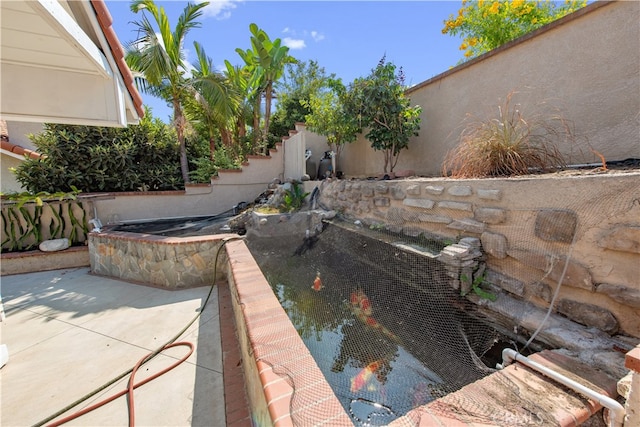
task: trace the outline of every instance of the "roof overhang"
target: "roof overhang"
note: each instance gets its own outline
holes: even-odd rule
[[[144,113],[140,96],[133,85],[133,79],[123,59],[123,51],[111,26],[111,18],[102,0],[69,1],[65,0],[31,0],[27,1],[0,1],[1,26],[0,69],[1,81],[0,118],[10,121],[44,122],[105,126],[123,126],[136,123]]]

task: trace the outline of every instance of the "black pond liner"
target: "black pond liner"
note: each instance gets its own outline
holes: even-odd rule
[[[228,232],[228,229],[225,230],[221,228],[233,217],[233,213],[225,212],[221,214],[210,216],[184,217],[176,218],[168,218],[149,220],[142,222],[134,222],[118,224],[111,229],[117,231],[165,236],[176,237],[184,237],[202,235],[216,234],[219,232]]]

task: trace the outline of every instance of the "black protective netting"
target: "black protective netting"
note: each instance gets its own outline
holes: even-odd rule
[[[323,232],[306,239],[296,236],[275,238],[250,236],[247,243],[273,289],[333,390],[356,425],[383,425],[415,408],[454,391],[491,373],[496,361],[482,358],[501,339],[501,335],[474,311],[471,304],[449,285],[450,280],[441,263],[428,254],[438,252],[446,243],[377,232],[361,227],[356,233],[337,224],[326,224]],[[302,426],[310,420],[298,420]],[[319,420],[328,414],[317,414]]]
[[[249,233],[246,243],[343,407],[356,425],[385,425],[415,408],[445,398],[428,406],[431,412],[452,411],[463,420],[502,425],[553,425],[553,409],[538,406],[543,402],[522,401],[518,385],[497,374],[498,388],[460,395],[451,393],[494,372],[503,348],[510,347],[526,355],[554,344],[558,330],[570,329],[569,334],[577,339],[572,348],[576,350],[583,333],[582,326],[563,318],[559,305],[581,290],[593,293],[596,285],[584,264],[595,264],[593,247],[600,248],[602,239],[630,220],[630,213],[639,206],[636,186],[612,191],[605,185],[591,186],[588,192],[573,191],[569,180],[564,191],[554,191],[538,206],[508,209],[506,220],[483,222],[458,209],[429,210],[427,221],[438,222],[439,217],[456,220],[460,226],[458,236],[446,238],[417,229],[415,224],[420,222],[420,210],[392,208],[372,219],[325,222],[321,233],[311,226],[307,238],[295,233],[260,238],[260,233]],[[503,254],[487,254],[478,230],[467,232],[466,226],[490,231],[489,236],[509,235],[509,240]],[[292,413],[296,425],[309,425],[330,418],[330,413]],[[478,258],[454,257],[467,250],[459,245],[470,236],[477,236],[463,243],[477,246]],[[296,402],[297,373],[284,372],[294,389],[292,407],[310,402]],[[607,332],[590,329],[588,340],[608,338]],[[420,425],[420,413],[412,412],[408,425]],[[490,255],[493,269],[483,270]],[[617,263],[634,256],[621,254]],[[445,253],[454,254],[447,263]],[[611,263],[611,272],[619,267]]]

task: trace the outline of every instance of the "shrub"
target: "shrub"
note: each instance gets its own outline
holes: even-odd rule
[[[280,208],[282,212],[291,212],[299,210],[303,205],[306,198],[310,193],[304,191],[304,187],[295,182],[292,182],[290,189],[286,189],[284,192],[282,202]]]
[[[191,181],[197,183],[209,183],[212,177],[216,175],[218,170],[223,169],[240,169],[241,165],[241,159],[234,159],[229,153],[230,150],[224,146],[219,146],[214,153],[214,161],[212,162],[208,156],[196,158],[193,162],[195,168],[190,173]]]
[[[29,136],[43,157],[39,159],[29,159],[25,161],[14,170],[17,179],[28,192],[70,192],[74,187],[84,192],[162,190],[177,189],[183,187],[180,171],[178,146],[173,131],[162,122],[151,119],[148,114],[139,124],[123,128],[46,124],[43,133]]]
[[[512,105],[513,92],[498,109],[498,117],[489,117],[483,120],[469,115],[464,124],[458,145],[446,155],[443,165],[443,175],[455,178],[476,178],[521,175],[540,172],[550,172],[567,166],[565,160],[558,147],[561,143],[574,142],[573,133],[567,121],[555,113],[523,115],[518,104]]]

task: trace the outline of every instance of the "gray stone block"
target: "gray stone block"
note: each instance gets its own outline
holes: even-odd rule
[[[448,224],[453,221],[450,217],[437,215],[421,214],[419,214],[417,219],[421,222],[440,223],[444,224]]]
[[[404,191],[401,187],[397,186],[394,186],[390,188],[391,193],[391,197],[396,200],[401,200],[405,199],[406,195]]]
[[[430,185],[426,185],[425,188],[426,193],[435,195],[439,195],[443,193],[444,191],[444,186]]]
[[[390,206],[390,199],[386,197],[376,197],[373,199],[375,207],[386,207]]]
[[[369,186],[364,186],[361,191],[362,195],[365,197],[373,197],[374,193],[374,191],[373,187]]]
[[[477,189],[477,195],[480,199],[491,200],[500,200],[502,196],[502,194],[501,190],[485,189]]]
[[[465,202],[445,201],[441,201],[439,202],[438,203],[438,207],[444,209],[451,209],[456,210],[467,211],[471,212],[472,210],[472,204],[470,203]]]
[[[636,309],[640,309],[640,290],[630,288],[625,286],[612,284],[603,283],[596,286],[596,292],[606,295],[612,299],[622,304]]]
[[[541,271],[540,279],[546,277],[554,281],[558,281],[562,278],[563,285],[584,289],[590,291],[594,290],[591,274],[587,268],[576,262],[569,260],[564,277],[562,276],[567,258],[564,256],[541,254],[525,250],[509,249],[506,254],[524,264]]]
[[[528,293],[541,299],[547,302],[551,302],[553,293],[551,287],[544,283],[540,282],[533,282],[527,286]]]
[[[474,218],[478,221],[490,224],[499,224],[505,222],[506,218],[506,210],[499,208],[477,208],[474,213]]]
[[[414,184],[406,187],[406,194],[414,196],[417,196],[421,194],[421,192],[420,185]]]
[[[499,273],[492,270],[487,270],[485,277],[486,281],[499,287],[512,294],[520,296],[524,295],[525,284],[518,280]]]
[[[504,259],[507,255],[508,244],[507,240],[505,236],[499,233],[483,232],[480,237],[485,253],[499,259]]]
[[[465,197],[470,196],[474,193],[471,186],[461,185],[454,185],[456,186],[452,186],[447,189],[447,193],[450,195],[458,197]]]
[[[376,194],[387,194],[389,191],[388,185],[381,183],[375,185],[375,190]]]
[[[387,221],[388,221],[394,224],[400,224],[404,222],[404,220],[403,219],[406,211],[402,209],[393,207],[392,207],[387,210],[386,217]]]
[[[435,201],[427,199],[418,199],[413,198],[409,199],[404,199],[403,201],[403,205],[411,207],[415,207],[423,209],[432,209],[435,205]]]
[[[447,228],[480,234],[484,232],[486,227],[484,223],[479,222],[472,219],[463,219],[459,220],[455,220],[448,224]]]
[[[618,251],[634,253],[640,253],[640,227],[636,226],[618,226],[608,232],[599,240],[598,245],[603,248]]]
[[[602,307],[596,305],[578,302],[566,299],[561,299],[558,305],[558,311],[573,320],[584,325],[594,327],[610,334],[614,334],[618,331],[619,325],[617,320],[613,314],[608,310]]]
[[[568,210],[559,210],[549,209],[539,211],[536,218],[534,231],[536,236],[542,240],[555,242],[572,243],[577,223],[577,216],[575,212]]]

